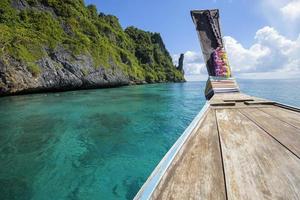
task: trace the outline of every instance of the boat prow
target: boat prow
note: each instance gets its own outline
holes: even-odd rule
[[[221,36],[218,10],[202,10],[200,11],[192,11],[192,17],[196,27],[201,44],[203,54],[209,76],[206,86],[205,94],[207,101],[204,107],[160,162],[138,193],[134,199],[209,199],[213,200],[218,199],[300,199],[300,109],[290,106],[241,93],[235,80],[232,76]]]
[[[204,107],[194,120],[165,156],[142,187],[134,199],[254,199],[300,199],[300,109],[275,102],[253,97],[239,93],[216,94]]]

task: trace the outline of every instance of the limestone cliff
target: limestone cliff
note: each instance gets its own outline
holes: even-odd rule
[[[1,0],[0,5],[0,96],[9,94],[20,93],[77,89],[109,87],[140,83],[170,82],[185,81],[182,72],[176,69],[164,44],[160,34],[143,31],[133,27],[129,27],[123,30],[116,16],[99,13],[94,5],[86,6],[83,0]]]

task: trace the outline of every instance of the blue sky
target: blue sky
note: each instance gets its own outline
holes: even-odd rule
[[[188,76],[200,77],[206,74],[205,67],[202,61],[201,51],[197,36],[190,15],[190,10],[195,9],[203,9],[216,8],[220,9],[221,15],[221,26],[229,57],[233,70],[238,77],[254,77],[254,74],[262,75],[262,78],[268,78],[272,77],[285,78],[295,76],[294,67],[300,75],[300,61],[294,54],[300,53],[300,39],[299,35],[300,31],[300,0],[162,0],[93,0],[85,0],[86,4],[95,4],[100,12],[116,15],[119,19],[122,26],[125,28],[132,25],[148,31],[161,33],[166,46],[173,57],[175,61],[180,53],[186,53],[185,70]],[[288,50],[292,47],[296,52]]]

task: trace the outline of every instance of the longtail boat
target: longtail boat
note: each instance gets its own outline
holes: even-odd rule
[[[249,199],[253,200],[266,199],[300,199],[300,109],[277,102],[247,95],[240,92],[237,82],[232,76],[221,35],[218,10],[196,10],[190,12],[198,34],[209,77],[206,86],[205,94],[207,102],[200,112],[163,158],[134,198],[137,199],[231,199]]]

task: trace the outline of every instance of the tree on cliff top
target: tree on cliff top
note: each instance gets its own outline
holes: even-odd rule
[[[118,67],[133,80],[145,80],[149,82],[172,81],[178,81],[183,80],[183,75],[173,66],[171,58],[159,34],[157,33],[146,32],[133,27],[129,27],[124,31],[119,23],[118,18],[112,15],[99,14],[96,7],[92,5],[85,6],[84,0],[1,0],[0,5],[0,58],[4,63],[12,58],[27,65],[30,71],[37,76],[41,71],[38,66],[37,61],[47,54],[51,54],[57,47],[62,47],[76,55],[82,54],[89,55],[93,58],[95,68],[101,67],[105,68]]]

